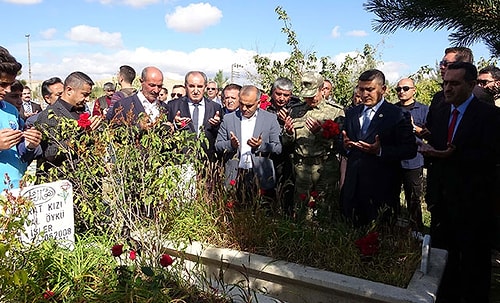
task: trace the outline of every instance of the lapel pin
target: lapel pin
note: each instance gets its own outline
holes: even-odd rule
[[[379,113],[379,117],[382,118],[383,116],[382,112],[380,115]]]

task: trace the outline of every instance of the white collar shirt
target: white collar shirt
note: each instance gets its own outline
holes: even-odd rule
[[[239,167],[243,169],[249,169],[253,167],[252,163],[251,152],[251,146],[247,144],[247,141],[253,137],[254,129],[255,129],[256,121],[258,113],[258,109],[251,118],[247,118],[242,115],[241,122],[241,127],[240,134],[241,132],[240,151],[240,158]]]
[[[159,100],[156,100],[152,102],[146,99],[146,98],[140,91],[136,94],[144,108],[145,112],[150,118],[151,122],[154,122],[159,117],[160,113],[160,105]]]
[[[193,122],[196,118],[197,120],[198,129],[195,130],[198,136],[200,128],[203,124],[203,122],[205,114],[205,103],[203,99],[197,104],[199,104],[198,107],[199,112],[198,113],[198,117],[193,117],[194,113],[194,109],[195,107],[194,103],[190,100],[188,99],[189,108],[190,112],[190,117],[191,115]]]

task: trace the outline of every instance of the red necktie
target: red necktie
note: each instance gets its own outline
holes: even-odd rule
[[[449,145],[452,141],[453,135],[457,120],[459,112],[456,108],[452,112],[452,118],[448,128],[448,136],[447,143],[449,143]]]

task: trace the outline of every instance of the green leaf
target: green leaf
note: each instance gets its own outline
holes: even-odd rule
[[[149,267],[143,266],[142,268],[141,266],[141,270],[146,276],[153,277],[154,275],[154,274],[153,270]]]

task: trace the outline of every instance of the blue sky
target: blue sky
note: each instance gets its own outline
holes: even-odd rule
[[[362,50],[366,43],[376,46],[384,63],[380,68],[392,82],[417,71],[420,66],[427,65],[433,66],[442,58],[444,49],[449,46],[448,32],[428,30],[413,32],[402,30],[390,35],[379,35],[371,30],[372,20],[375,16],[365,11],[361,0],[319,0],[297,1],[257,0],[246,1],[226,0],[214,0],[202,2],[178,0],[0,0],[1,22],[4,32],[0,44],[8,49],[23,65],[22,79],[28,79],[28,51],[26,34],[30,34],[31,68],[33,81],[43,80],[53,76],[64,78],[73,71],[81,70],[97,81],[110,78],[115,75],[119,66],[125,64],[133,66],[138,73],[146,66],[153,65],[159,67],[164,73],[166,78],[181,80],[188,70],[203,70],[212,78],[219,69],[229,78],[232,64],[236,63],[244,66],[243,70],[252,71],[251,57],[257,53],[283,59],[290,49],[286,42],[286,36],[280,31],[283,26],[274,10],[279,5],[287,12],[303,51],[315,51],[318,56],[329,56],[334,60],[341,60],[346,54]],[[476,59],[482,57],[489,58],[489,53],[483,44],[471,45]]]

